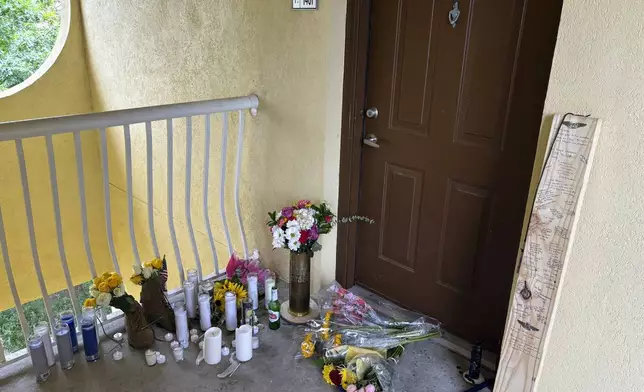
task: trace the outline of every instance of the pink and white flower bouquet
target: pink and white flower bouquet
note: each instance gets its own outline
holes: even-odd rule
[[[371,219],[359,216],[354,216],[338,219],[326,203],[313,204],[310,200],[301,200],[292,205],[285,207],[278,211],[270,212],[267,224],[273,237],[273,249],[284,248],[296,253],[307,253],[312,256],[313,252],[320,250],[321,246],[318,242],[319,236],[330,232],[334,226],[340,223],[349,223],[357,220],[372,223]]]

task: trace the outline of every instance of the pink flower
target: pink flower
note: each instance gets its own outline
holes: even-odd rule
[[[347,386],[346,392],[356,392],[357,390],[357,389],[356,385],[352,384],[351,384]]]
[[[301,200],[297,202],[297,207],[298,209],[305,208],[311,205],[311,201],[309,200]]]
[[[376,390],[374,385],[370,384],[368,385],[364,388],[365,392],[375,392]]]
[[[230,258],[228,264],[227,263],[226,270],[227,278],[230,279],[236,274],[238,268],[241,266],[242,262],[238,257],[237,255],[233,253]]]
[[[288,219],[292,218],[294,209],[293,207],[286,207],[282,209],[282,215]]]
[[[357,392],[365,392],[365,388],[359,388],[361,389],[357,390]]]
[[[317,226],[313,226],[309,231],[309,239],[314,241],[318,239],[319,237],[318,228]]]

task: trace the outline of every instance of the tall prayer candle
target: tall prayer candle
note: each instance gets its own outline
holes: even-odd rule
[[[199,295],[198,299],[199,305],[200,322],[200,326],[201,330],[205,332],[207,330],[211,327],[211,319],[210,298],[210,294],[204,293]]]
[[[55,363],[55,358],[54,354],[51,340],[49,324],[45,320],[37,323],[34,327],[34,334],[42,337],[43,343],[45,350],[48,366],[52,367]]]
[[[95,322],[94,313],[84,313],[82,317],[81,324],[83,343],[85,355],[87,362],[93,362],[99,359],[99,344]]]
[[[42,337],[38,335],[33,335],[28,338],[28,346],[34,368],[36,372],[37,377],[36,378],[38,382],[43,382],[47,380],[50,375],[50,372],[48,364],[45,350]]]
[[[231,332],[236,330],[237,326],[237,303],[236,294],[232,292],[226,292],[225,297],[225,317],[226,329]]]
[[[183,284],[184,295],[185,301],[185,306],[187,313],[187,317],[191,319],[195,318],[197,314],[196,291],[196,283],[187,279]]]
[[[187,348],[189,344],[189,333],[187,316],[187,312],[185,306],[183,302],[179,302],[175,304],[174,312],[175,316],[176,336],[177,340],[183,348]]]
[[[73,352],[78,352],[78,342],[76,329],[75,324],[75,317],[73,311],[64,311],[59,314],[60,320],[68,325],[69,328]]]
[[[54,330],[58,352],[59,359],[62,369],[71,369],[74,364],[74,359],[70,334],[69,327],[67,324],[60,322],[55,325]]]
[[[259,306],[258,293],[258,275],[255,273],[250,273],[247,275],[248,289],[248,295],[252,302],[253,310],[257,310]]]
[[[275,285],[275,279],[272,277],[267,277],[265,280],[265,286],[264,284],[265,289],[264,294],[265,292],[265,308],[267,309],[269,308],[269,304],[271,301],[271,290]]]

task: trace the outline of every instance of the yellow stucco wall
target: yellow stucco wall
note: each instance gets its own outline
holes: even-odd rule
[[[60,54],[49,70],[33,84],[14,94],[0,99],[0,122],[90,112],[92,107],[84,53],[83,40],[78,2],[73,0],[70,9],[71,21],[68,37]],[[40,296],[29,243],[23,198],[14,142],[1,142],[0,147],[0,202],[4,216],[10,258],[21,300],[27,302]],[[38,248],[47,288],[50,293],[58,291],[66,287],[58,253],[44,137],[26,140],[24,145]],[[60,185],[60,197],[67,256],[75,284],[89,279],[89,270],[86,260],[80,223],[80,214],[73,140],[71,136],[55,136],[54,141],[58,179]],[[95,134],[84,132],[82,139],[86,181],[86,190],[89,202],[89,222],[92,232],[91,242],[97,263],[104,266],[106,261],[104,228],[100,179],[95,174],[101,171]],[[0,310],[14,306],[4,268],[0,269]]]
[[[241,204],[249,246],[259,248],[266,263],[287,278],[287,251],[271,251],[269,236],[264,225],[266,213],[298,198],[325,199],[336,206],[339,163],[340,115],[346,0],[322,2],[318,11],[304,12],[291,11],[289,2],[272,0],[161,2],[151,0],[118,2],[104,1],[82,1],[88,62],[94,107],[97,111],[243,95],[255,92],[260,98],[260,115],[255,119],[247,118],[241,191]],[[116,205],[112,217],[117,228],[117,252],[122,265],[129,265],[133,259],[127,225],[122,131],[113,129],[109,136],[111,196]],[[166,146],[164,124],[154,127],[155,223],[160,250],[169,256],[174,287],[177,275],[168,227],[166,204]],[[137,241],[144,260],[153,256],[147,226],[145,143],[141,128],[133,128],[134,184]],[[185,135],[184,119],[175,123],[174,198],[175,222],[185,269],[194,266],[194,259],[185,223],[184,205]],[[203,157],[203,119],[195,119],[192,195],[193,220],[205,274],[213,270],[201,209]],[[218,161],[212,164],[210,180],[210,213],[222,267],[228,260],[219,212]],[[333,234],[324,240],[325,248],[316,258],[314,265],[314,287],[333,278],[335,269],[335,239]],[[227,212],[236,249],[241,250],[232,201],[232,182],[229,182]],[[220,117],[213,123],[212,160],[220,157]],[[236,138],[235,134],[230,138],[228,174],[232,179]],[[236,133],[236,115],[231,118],[231,130]]]
[[[565,0],[545,110],[547,114],[557,112],[589,113],[604,120],[571,254],[565,269],[537,387],[538,392],[618,391],[623,392],[642,391],[644,384],[644,309],[642,305],[644,266],[642,259],[644,252],[644,169],[644,116],[644,3],[637,0],[627,0],[617,3],[593,0]]]

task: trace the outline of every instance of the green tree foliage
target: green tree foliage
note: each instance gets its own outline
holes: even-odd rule
[[[0,0],[0,91],[5,90],[22,82],[34,73],[43,63],[49,55],[56,40],[60,25],[60,19],[57,9],[58,0]]]

